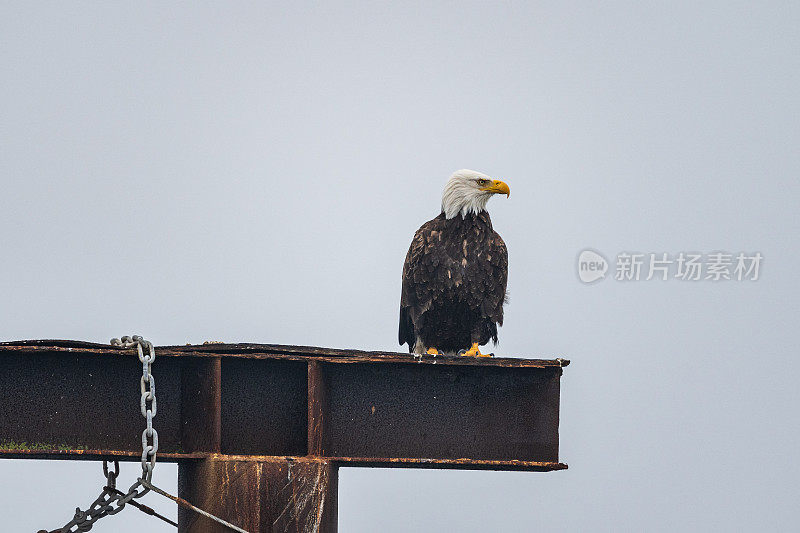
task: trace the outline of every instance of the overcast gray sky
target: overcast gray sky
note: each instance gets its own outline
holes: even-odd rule
[[[159,345],[222,340],[395,350],[401,265],[414,230],[438,213],[442,186],[452,171],[467,166],[508,182],[513,195],[489,202],[494,225],[509,247],[511,297],[496,353],[506,356],[570,358],[562,381],[561,458],[571,469],[550,474],[485,472],[341,469],[339,502],[340,531],[790,531],[797,526],[800,363],[797,352],[800,168],[800,4],[793,2],[619,2],[316,4],[112,2],[70,3],[3,2],[0,6],[0,249],[2,253],[0,339],[63,338],[105,342],[112,336],[139,333]],[[102,481],[97,463],[2,461],[0,465],[2,530],[25,531],[59,527],[96,497]],[[588,246],[613,259],[619,252],[762,252],[759,281],[614,281],[585,285],[576,278],[576,254]],[[133,509],[97,524],[97,532],[172,531]],[[154,474],[159,485],[176,490],[176,467],[163,463]],[[176,515],[173,505],[152,494],[144,502]],[[127,463],[122,478],[133,479],[136,465]]]

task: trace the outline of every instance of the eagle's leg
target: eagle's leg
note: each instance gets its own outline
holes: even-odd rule
[[[464,356],[485,357],[492,357],[492,354],[482,354],[479,349],[479,344],[475,341],[470,349],[460,355]]]
[[[442,355],[436,348],[430,347],[426,347],[421,337],[418,333],[416,336],[416,342],[414,343],[413,352],[416,357],[421,357],[425,354],[435,356]]]

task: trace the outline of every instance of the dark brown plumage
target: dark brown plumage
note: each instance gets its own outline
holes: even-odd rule
[[[503,325],[503,307],[506,295],[508,260],[506,247],[501,237],[493,230],[489,214],[484,210],[477,213],[472,212],[447,219],[444,212],[421,226],[414,236],[406,257],[403,269],[398,340],[400,344],[408,343],[410,352],[424,353],[427,348],[436,348],[441,353],[454,354],[461,350],[468,350],[473,343],[486,344],[490,339],[497,343],[497,327]]]

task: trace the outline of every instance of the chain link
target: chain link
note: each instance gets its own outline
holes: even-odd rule
[[[108,461],[103,460],[103,472],[106,479],[106,484],[99,497],[84,511],[77,507],[73,519],[60,529],[60,533],[76,533],[89,531],[97,520],[106,516],[118,513],[132,500],[143,496],[150,491],[149,487],[155,465],[158,448],[158,434],[152,423],[157,411],[155,381],[150,368],[155,359],[155,351],[151,342],[145,340],[140,336],[125,336],[120,339],[112,339],[110,344],[124,348],[136,347],[138,357],[142,365],[142,376],[140,380],[140,411],[146,422],[146,426],[142,433],[142,453],[141,458],[142,476],[133,483],[125,494],[116,489],[116,480],[119,473],[119,463],[114,461],[114,470],[108,469]]]
[[[152,474],[155,464],[158,447],[158,432],[153,428],[152,419],[156,416],[157,408],[155,380],[150,370],[150,365],[155,361],[155,353],[152,343],[143,339],[139,336],[123,337],[120,339],[112,339],[111,344],[126,347],[136,346],[138,356],[143,368],[140,383],[140,411],[146,422],[146,427],[142,433],[142,452],[141,461],[143,474],[142,478],[149,482],[152,478]],[[142,495],[149,490],[145,489]]]

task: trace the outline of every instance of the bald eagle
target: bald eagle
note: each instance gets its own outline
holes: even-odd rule
[[[398,338],[400,345],[408,342],[409,352],[417,354],[484,356],[478,348],[492,340],[497,344],[497,327],[503,324],[503,306],[506,301],[508,258],[505,243],[494,230],[485,206],[493,194],[511,195],[508,185],[481,173],[464,169],[452,174],[443,191],[441,214],[421,226],[414,235],[403,266]]]

